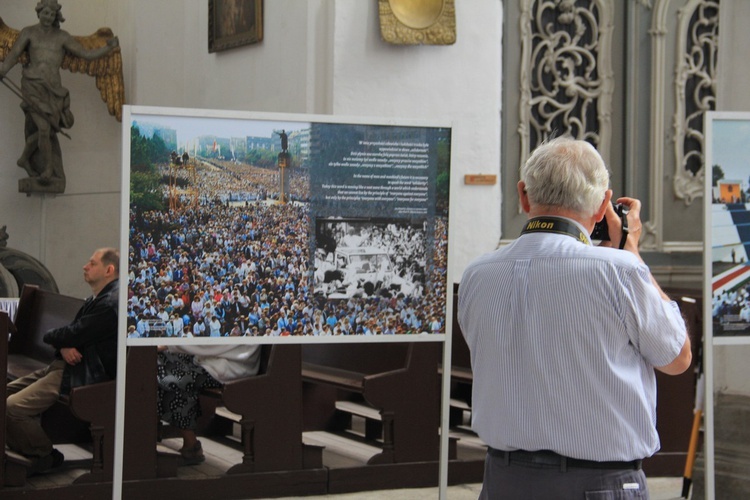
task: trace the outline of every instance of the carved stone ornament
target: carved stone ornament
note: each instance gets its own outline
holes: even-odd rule
[[[567,134],[574,138],[587,140],[598,149],[605,163],[609,163],[612,128],[612,97],[614,90],[614,73],[612,67],[613,0],[560,0],[550,1],[522,0],[520,27],[522,46],[518,134],[521,141],[520,167],[525,163],[533,149],[552,136]]]
[[[0,230],[0,297],[17,297],[24,284],[34,284],[45,290],[59,292],[56,282],[50,271],[39,261],[26,253],[7,247],[8,235],[5,225]]]
[[[389,43],[400,45],[450,45],[456,42],[455,0],[379,0],[379,14],[382,39]]]
[[[19,181],[19,193],[64,193],[66,185],[59,134],[71,138],[65,131],[73,126],[74,118],[71,108],[69,90],[62,85],[60,69],[96,77],[96,85],[111,114],[121,121],[121,111],[124,100],[124,88],[121,55],[118,39],[109,28],[102,28],[88,36],[72,36],[59,26],[64,20],[58,0],[40,0],[35,7],[39,23],[18,30],[8,26],[0,18],[0,83],[19,98],[24,117],[25,142],[18,149],[23,151],[16,163],[27,172],[28,177]],[[16,64],[22,67],[20,85],[6,75]]]
[[[677,66],[675,74],[676,115],[674,119],[676,160],[674,178],[674,194],[688,205],[696,198],[703,196],[705,171],[704,166],[705,139],[703,128],[704,113],[715,109],[717,76],[719,2],[710,0],[693,0],[679,11],[678,33]]]
[[[674,85],[676,102],[673,119],[675,158],[673,186],[675,196],[689,204],[696,198],[702,196],[704,171],[702,167],[704,148],[702,121],[704,112],[713,108],[715,103],[716,65],[718,45],[718,0],[689,0],[679,11],[676,32],[676,65],[670,69],[667,56],[669,27],[672,0],[655,0],[653,22],[649,32],[652,39],[650,140],[649,165],[649,220],[643,222],[644,232],[641,241],[641,249],[661,251],[664,247],[663,236],[664,213],[663,206],[664,181],[667,175],[665,153],[667,145],[664,132],[667,128],[668,119],[666,107],[667,92],[670,70],[674,76]]]

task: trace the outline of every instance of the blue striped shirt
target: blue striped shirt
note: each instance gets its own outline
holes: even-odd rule
[[[686,338],[686,327],[675,302],[664,301],[651,281],[649,269],[629,252],[587,245],[563,234],[532,233],[523,235],[504,248],[476,259],[465,270],[459,288],[458,320],[469,347],[473,369],[472,426],[484,442],[497,450],[551,450],[569,457],[601,461],[628,461],[651,456],[660,448],[656,427],[656,388],[654,366],[666,366],[678,356]]]

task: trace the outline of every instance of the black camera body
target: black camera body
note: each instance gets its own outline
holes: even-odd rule
[[[591,235],[592,240],[609,241],[610,239],[608,232],[608,226],[605,216],[600,222],[596,223]],[[612,202],[613,207],[618,216],[623,220],[627,215],[629,209],[626,205],[618,203]]]

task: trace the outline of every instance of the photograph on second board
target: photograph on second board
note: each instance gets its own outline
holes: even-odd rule
[[[711,283],[713,336],[750,335],[750,217],[750,119],[715,119],[709,125],[712,129],[713,142],[706,164],[711,166],[710,188],[711,204],[711,244],[712,276]]]

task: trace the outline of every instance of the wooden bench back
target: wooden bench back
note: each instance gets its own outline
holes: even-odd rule
[[[8,335],[10,331],[10,320],[6,312],[0,312],[0,370],[7,371]],[[5,429],[6,401],[7,394],[6,389],[6,383],[0,384],[0,418],[2,418],[0,429],[0,449],[4,454],[5,446]],[[5,468],[5,456],[0,456],[3,459],[0,462],[0,489],[4,486]]]
[[[18,332],[12,336],[7,351],[12,354],[21,354],[33,359],[44,362],[51,361],[54,357],[54,348],[42,341],[45,333],[51,329],[67,325],[71,322],[84,302],[80,299],[41,289],[37,286],[27,284],[23,287],[19,301],[15,324]]]
[[[273,349],[273,345],[263,344],[265,345],[261,345],[260,362],[259,370],[257,375],[262,375],[268,373],[269,364],[271,357]]]
[[[310,345],[303,345],[302,352],[302,361],[308,363],[312,363],[365,374],[374,374],[403,368],[406,366],[409,353],[409,343],[391,343],[334,344]]]
[[[451,355],[451,363],[453,367],[470,368],[471,366],[470,352],[467,344],[462,332],[457,318],[458,306],[458,290],[459,284],[454,283],[453,290],[453,307]]]

